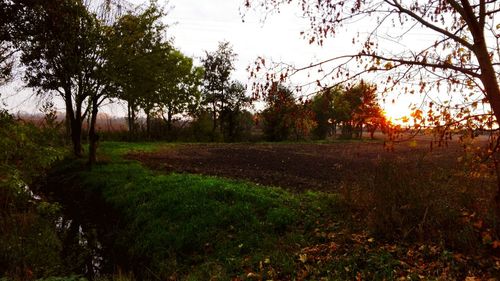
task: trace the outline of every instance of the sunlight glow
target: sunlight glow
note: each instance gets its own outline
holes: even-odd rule
[[[410,115],[410,110],[407,106],[395,104],[387,104],[383,112],[387,120],[394,124],[398,124],[401,125],[407,122]]]

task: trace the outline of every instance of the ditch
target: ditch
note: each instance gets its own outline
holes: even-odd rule
[[[121,226],[120,215],[104,202],[99,191],[88,190],[79,186],[75,176],[58,171],[58,174],[51,173],[43,180],[34,185],[34,189],[42,196],[52,202],[57,202],[61,207],[61,214],[55,223],[56,230],[62,243],[61,257],[65,271],[83,276],[90,280],[109,275],[119,271],[124,272],[131,272],[131,261],[125,248],[120,246],[120,232]]]

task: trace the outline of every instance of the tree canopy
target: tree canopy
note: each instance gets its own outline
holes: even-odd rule
[[[436,0],[414,1],[386,0],[360,0],[326,1],[292,0],[288,1],[274,0],[246,0],[247,7],[265,11],[265,15],[278,10],[282,5],[294,4],[300,7],[305,18],[309,19],[310,26],[306,27],[303,36],[312,44],[323,45],[327,39],[341,35],[342,31],[358,21],[366,20],[373,23],[366,36],[358,34],[352,39],[354,50],[351,54],[334,56],[304,67],[289,66],[282,72],[269,74],[271,80],[284,80],[304,70],[316,69],[338,83],[358,77],[365,73],[382,72],[387,74],[380,83],[385,85],[385,91],[393,90],[403,82],[411,81],[415,86],[406,84],[398,88],[404,92],[425,92],[432,91],[451,92],[462,97],[464,106],[457,106],[458,115],[468,110],[472,102],[485,102],[491,105],[492,112],[498,121],[500,114],[500,98],[499,79],[500,67],[499,31],[500,27],[495,16],[500,12],[500,5],[499,1],[479,0]],[[427,32],[435,38],[428,45],[412,44],[396,51],[384,47],[384,41],[391,40],[390,46],[394,47],[394,43],[402,41],[414,32]],[[471,100],[470,91],[482,93],[482,97]],[[259,60],[254,70],[265,68],[264,61]],[[321,86],[331,86],[320,81],[315,81]],[[266,84],[258,86],[262,91]],[[442,104],[446,107],[451,104]]]

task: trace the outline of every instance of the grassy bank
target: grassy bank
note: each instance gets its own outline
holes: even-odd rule
[[[246,182],[188,174],[161,174],[148,170],[136,162],[122,159],[122,155],[127,152],[141,150],[150,151],[162,146],[153,144],[104,143],[102,149],[102,163],[80,174],[83,186],[102,194],[106,202],[119,211],[126,223],[120,239],[122,247],[126,247],[131,264],[143,264],[143,268],[133,266],[137,274],[151,278],[155,275],[161,277],[182,276],[189,279],[204,280],[214,277],[222,279],[237,276],[265,275],[269,278],[292,276],[295,271],[296,254],[301,248],[315,240],[314,228],[328,221],[335,221],[344,208],[336,195],[309,193],[298,196],[278,188],[264,187]],[[271,269],[265,272],[264,267]]]
[[[63,174],[76,176],[71,180],[82,187],[84,193],[96,195],[119,217],[119,222],[105,221],[113,229],[111,251],[114,261],[119,261],[114,268],[115,277],[142,280],[304,280],[389,280],[403,278],[411,280],[428,279],[457,280],[469,276],[496,277],[499,271],[490,241],[480,240],[485,227],[474,227],[478,219],[465,222],[459,205],[463,200],[450,197],[451,181],[443,175],[433,178],[426,175],[416,178],[408,168],[386,163],[380,166],[379,177],[356,183],[352,192],[343,192],[339,195],[315,192],[293,193],[277,188],[258,185],[247,182],[190,174],[162,173],[150,170],[135,161],[123,159],[128,152],[175,148],[173,144],[129,143],[102,143],[99,163],[90,170],[82,167],[81,163],[71,162]],[[474,252],[465,252],[464,243],[478,250]],[[450,243],[463,238],[467,240],[463,243]],[[456,233],[459,237],[448,237],[450,233]],[[78,208],[94,208],[90,205]]]

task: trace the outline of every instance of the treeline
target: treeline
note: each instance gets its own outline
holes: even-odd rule
[[[264,139],[271,141],[307,139],[312,138],[323,139],[330,135],[336,136],[338,127],[343,137],[361,137],[363,128],[368,128],[373,136],[374,130],[386,123],[376,100],[375,87],[362,81],[351,87],[336,87],[325,89],[309,100],[297,100],[292,91],[277,83],[273,84],[263,98],[267,106],[260,112],[256,112],[246,86],[231,78],[237,56],[228,42],[220,42],[216,51],[206,51],[201,67],[194,65],[193,59],[182,54],[166,35],[167,26],[162,21],[166,14],[154,1],[147,8],[119,9],[108,2],[90,4],[80,0],[60,0],[52,1],[30,0],[14,0],[0,3],[3,21],[0,28],[2,43],[2,78],[7,78],[16,58],[9,52],[18,52],[26,84],[38,91],[39,96],[50,98],[52,94],[59,95],[65,102],[66,131],[73,145],[73,154],[79,157],[83,156],[82,139],[88,139],[89,164],[96,161],[96,147],[100,138],[96,126],[98,112],[104,102],[122,100],[127,106],[128,140],[146,139],[205,141],[244,141]]]
[[[264,136],[267,140],[272,141],[311,139],[324,139],[328,137],[353,138],[362,138],[363,128],[370,133],[370,137],[374,138],[374,132],[378,129],[384,131],[389,124],[385,118],[382,110],[377,101],[376,86],[361,81],[350,87],[338,86],[322,90],[311,99],[303,102],[296,100],[290,90],[278,84],[273,85],[266,97],[266,108],[259,115],[263,123]]]

